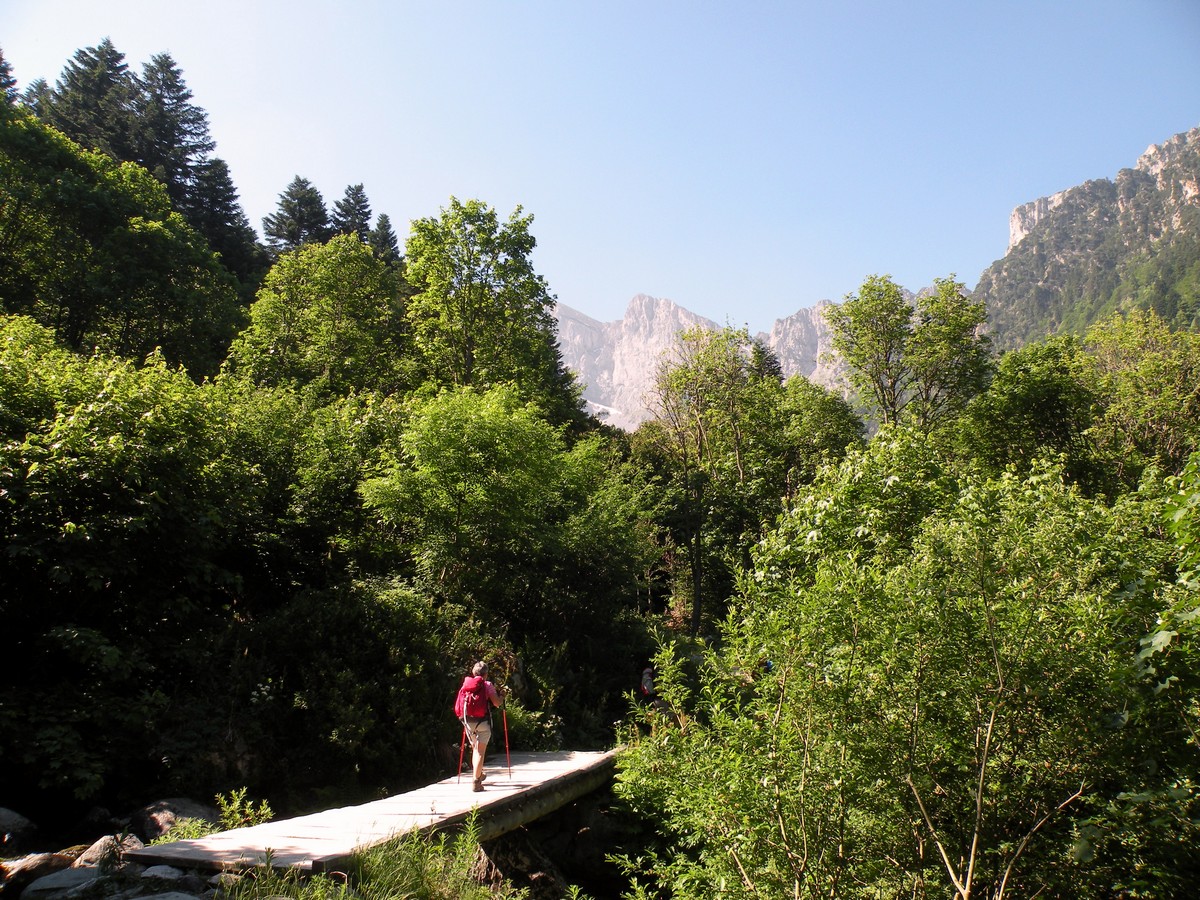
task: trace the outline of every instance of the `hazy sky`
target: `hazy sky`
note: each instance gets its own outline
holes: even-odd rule
[[[952,272],[973,288],[982,270],[1006,251],[1009,212],[1019,204],[1133,165],[1146,147],[1200,124],[1200,2],[1196,0],[940,0],[936,2],[723,2],[454,0],[137,2],[129,0],[0,0],[0,44],[22,86],[41,76],[54,83],[72,52],[110,38],[136,71],[156,52],[170,52],[202,108],[256,229],[295,174],[313,181],[331,207],[349,184],[363,182],[375,212],[388,213],[403,244],[410,219],[436,215],[452,196],[485,200],[506,217],[518,203],[534,216],[535,264],[561,302],[602,320],[617,319],[637,292],[671,299],[704,316],[757,330],[823,298],[839,300],[871,274],[887,274],[914,290]]]

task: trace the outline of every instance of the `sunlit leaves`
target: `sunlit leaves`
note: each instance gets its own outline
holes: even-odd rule
[[[340,235],[323,244],[312,244],[281,256],[266,277],[250,313],[250,324],[230,350],[230,369],[265,385],[313,386],[320,394],[343,394],[356,390],[394,391],[404,385],[404,371],[409,366],[396,272],[382,261],[355,235]]]
[[[1137,856],[1150,866],[1153,826],[1093,816],[1124,791],[1160,783],[1144,766],[1149,758],[1181,757],[1180,737],[1161,734],[1164,693],[1142,679],[1136,657],[1140,646],[1157,657],[1179,638],[1165,631],[1144,641],[1169,587],[1168,547],[1154,535],[1159,505],[1153,492],[1110,506],[1082,497],[1051,467],[985,481],[956,474],[916,435],[884,429],[868,449],[823,472],[776,532],[761,544],[737,614],[728,620],[719,649],[704,653],[696,681],[678,673],[674,696],[686,714],[683,734],[639,743],[629,761],[624,788],[647,816],[662,816],[676,852],[644,861],[650,871],[696,897],[736,882],[746,894],[866,897],[948,889],[951,875],[980,893],[1026,896],[1043,889],[1101,896],[1113,870]],[[1091,868],[1062,872],[1059,862],[1072,844],[1070,822],[1093,822],[1092,848],[1103,847]],[[703,757],[703,778],[645,785],[645,767],[670,771]],[[695,838],[704,821],[714,822],[711,842]]]

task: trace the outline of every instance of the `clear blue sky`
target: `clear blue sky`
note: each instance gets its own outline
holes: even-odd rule
[[[534,215],[535,263],[561,301],[601,320],[617,319],[637,292],[668,298],[704,316],[757,330],[820,299],[840,299],[871,274],[887,274],[914,290],[952,272],[973,288],[982,270],[1006,251],[1009,211],[1018,204],[1133,165],[1146,147],[1200,124],[1200,2],[1196,0],[940,0],[936,2],[746,2],[453,0],[137,2],[130,0],[0,0],[0,44],[22,86],[40,76],[54,83],[72,52],[110,37],[134,70],[160,50],[170,52],[209,118],[218,154],[229,163],[246,212],[256,228],[297,173],[315,183],[331,207],[349,184],[363,182],[375,212],[388,212],[402,243],[412,218],[436,215],[452,196],[483,199],[505,216],[518,204]]]

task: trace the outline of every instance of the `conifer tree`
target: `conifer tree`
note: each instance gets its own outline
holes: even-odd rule
[[[20,102],[36,116],[41,119],[46,120],[46,113],[51,101],[51,89],[45,78],[38,78],[28,84],[25,90],[20,97]]]
[[[399,263],[401,254],[397,237],[390,223],[390,217],[386,214],[380,214],[376,221],[376,225],[370,232],[368,242],[375,254],[385,262],[393,265]]]
[[[226,162],[220,158],[212,157],[194,168],[187,207],[184,211],[189,223],[207,239],[211,248],[219,254],[226,267],[236,275],[243,286],[245,297],[251,296],[268,264],[265,253],[241,205]]]
[[[107,38],[95,47],[78,50],[67,64],[53,90],[48,93],[46,108],[37,110],[39,117],[86,147],[104,152],[119,160],[136,160],[133,98],[136,85],[123,56]]]
[[[136,160],[165,184],[174,206],[189,215],[197,205],[191,194],[196,170],[216,147],[210,135],[206,111],[192,103],[193,94],[184,81],[181,71],[169,54],[161,53],[154,56],[143,68],[141,76],[135,80],[134,108],[137,120],[136,147]]]
[[[343,198],[335,203],[331,218],[334,231],[341,234],[356,234],[365,243],[369,243],[371,228],[371,208],[362,183],[347,186]]]
[[[6,104],[15,104],[18,94],[16,87],[17,82],[12,73],[11,63],[4,57],[2,48],[0,48],[0,96]]]
[[[277,211],[263,218],[263,233],[273,254],[277,256],[285,252],[296,249],[308,243],[323,242],[329,238],[331,233],[328,214],[321,193],[307,180],[297,175],[280,196]]]

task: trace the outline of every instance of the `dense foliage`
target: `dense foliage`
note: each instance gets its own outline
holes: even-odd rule
[[[713,643],[667,642],[657,656],[658,686],[671,715],[649,712],[650,734],[636,733],[622,763],[621,791],[638,814],[656,823],[657,841],[625,861],[642,895],[699,896],[1188,896],[1199,874],[1184,847],[1196,838],[1198,749],[1193,723],[1197,700],[1193,675],[1197,501],[1194,334],[1171,333],[1154,314],[1138,313],[1097,324],[1083,342],[1059,337],[1003,356],[993,381],[932,437],[920,419],[881,429],[866,446],[823,468],[754,551]],[[896,303],[902,333],[908,307]]]
[[[103,153],[84,151],[19,107],[0,105],[0,310],[32,316],[55,330],[66,345],[79,352],[97,348],[138,359],[160,348],[169,361],[185,364],[200,374],[215,371],[241,318],[234,281],[204,241],[172,207],[165,187],[137,165],[118,163]]]

